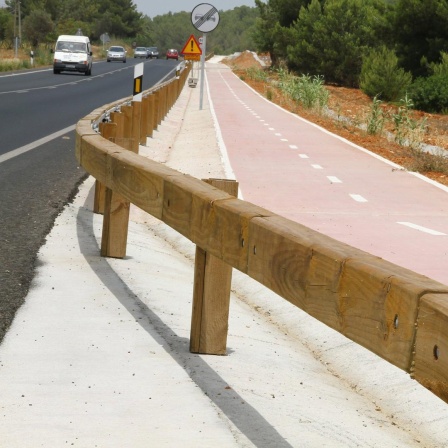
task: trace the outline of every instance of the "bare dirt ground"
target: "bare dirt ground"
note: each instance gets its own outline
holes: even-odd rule
[[[247,69],[251,67],[263,67],[251,52],[245,52],[234,58],[230,58],[222,61],[230,66],[237,75],[244,77],[244,81],[261,94],[266,97],[269,89],[271,100],[282,107],[305,118],[350,141],[402,166],[411,171],[416,171],[444,185],[448,185],[448,160],[441,163],[440,159],[420,151],[412,151],[407,147],[398,144],[388,138],[385,132],[380,135],[370,135],[358,126],[369,113],[373,101],[359,89],[331,86],[326,86],[330,94],[328,107],[339,117],[344,117],[350,120],[338,120],[325,115],[312,112],[301,107],[296,103],[286,97],[271,83],[260,81],[255,81],[244,75]],[[422,143],[439,147],[448,151],[448,116],[412,111],[411,117],[419,122],[425,118],[425,131],[421,138]],[[385,113],[396,111],[396,107],[382,104]],[[393,127],[390,122],[384,131],[393,132]],[[269,62],[262,58],[264,62]]]

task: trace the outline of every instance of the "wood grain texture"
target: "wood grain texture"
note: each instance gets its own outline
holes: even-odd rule
[[[139,151],[140,140],[141,130],[141,118],[142,102],[138,101],[133,101],[131,106],[132,108],[132,118],[131,125],[132,129],[131,131],[132,137],[132,141],[130,150],[136,153],[140,152]]]
[[[122,138],[121,142],[117,141],[117,142],[121,147],[132,151],[135,144],[133,141],[134,136],[133,135],[132,121],[133,117],[133,107],[129,105],[125,105],[121,107],[121,112],[123,115],[123,129]]]
[[[126,253],[130,205],[129,201],[125,200],[122,196],[108,188],[106,190],[105,209],[103,219],[103,225],[101,245],[101,257],[125,258]]]
[[[418,318],[416,343],[415,348],[415,355],[412,373],[413,377],[420,383],[448,403],[448,294],[426,294],[421,300]]]
[[[93,212],[95,213],[104,214],[105,201],[106,189],[105,185],[96,180],[95,185]],[[115,140],[117,129],[117,124],[112,122],[109,123],[105,122],[101,122],[99,125],[99,131],[103,138],[107,139],[106,140],[114,142]]]
[[[152,94],[148,96],[149,105],[148,108],[148,116],[147,137],[151,137],[153,136],[153,132],[156,126],[156,119],[155,100],[155,96],[156,95]]]
[[[197,353],[221,355],[226,354],[231,283],[232,273],[232,266],[226,263],[197,246],[195,263],[191,334],[190,339],[190,352]],[[204,181],[234,197],[238,194],[238,183],[234,181],[211,179]]]
[[[165,178],[172,176],[182,176],[181,174],[148,159],[142,158],[130,152],[115,153],[113,157],[108,157],[108,178],[107,183],[113,190],[132,201],[135,205],[159,219],[162,219],[163,203],[163,195]]]
[[[282,217],[275,216],[266,218],[256,218],[251,221],[249,232],[249,262],[248,275],[322,322],[404,370],[410,371],[419,299],[427,291],[448,291],[448,287],[328,237]]]
[[[231,265],[242,272],[247,273],[248,269],[249,237],[249,225],[252,219],[261,216],[270,216],[274,213],[253,204],[238,199],[233,196],[228,196],[221,199],[212,201],[201,201],[201,206],[193,207],[191,221],[191,239],[199,246],[206,249],[211,254]],[[197,203],[195,198],[192,203]]]
[[[148,125],[149,103],[149,97],[146,96],[142,98],[141,110],[140,131],[140,139],[139,144],[142,145],[146,146],[148,130],[147,131]]]

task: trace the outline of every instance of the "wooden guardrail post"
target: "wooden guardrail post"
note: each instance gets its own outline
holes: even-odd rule
[[[105,201],[106,187],[97,180],[95,182],[95,190],[94,197],[93,212],[99,214],[103,214],[104,212]],[[116,123],[109,123],[101,122],[99,125],[99,131],[102,136],[107,140],[115,142],[115,139],[117,131],[117,127]]]
[[[190,341],[190,352],[196,353],[222,355],[226,354],[230,297],[232,270],[231,266],[197,246],[195,260],[194,284]],[[204,181],[236,197],[238,193],[238,182],[230,180],[209,179]]]
[[[148,138],[153,136],[153,132],[156,127],[156,110],[155,105],[156,95],[152,94],[148,96],[149,104],[148,109],[149,107],[148,116],[148,121],[147,134]]]
[[[130,206],[130,202],[110,189],[106,188],[104,206],[104,210],[103,227],[101,245],[101,256],[117,258],[123,258],[126,254]],[[132,102],[132,106],[122,106],[121,110],[123,117],[123,130],[122,147],[138,154],[140,141],[141,113],[142,109],[141,102]]]
[[[165,118],[168,112],[168,92],[169,86],[165,86],[163,89],[163,111],[162,120]]]
[[[127,238],[128,232],[129,218],[130,202],[126,201],[122,196],[114,192],[110,189],[106,187],[105,204],[101,245],[101,256],[105,257],[124,258],[126,254]]]
[[[140,140],[141,130],[141,123],[142,105],[142,101],[132,101],[132,118],[131,133],[132,137],[131,144],[131,150],[136,153],[140,152],[139,151]]]
[[[148,133],[148,126],[149,104],[149,97],[147,96],[142,98],[142,108],[141,112],[140,129],[140,142],[138,142],[142,145],[146,145],[146,141]]]
[[[156,111],[154,123],[155,124],[154,129],[154,130],[158,130],[157,129],[162,122],[162,95],[161,93],[162,89],[157,89],[155,95],[156,99],[155,100],[155,107]]]
[[[125,149],[132,150],[132,127],[133,107],[130,105],[121,106],[121,111],[123,115],[123,133],[121,143],[118,144]]]

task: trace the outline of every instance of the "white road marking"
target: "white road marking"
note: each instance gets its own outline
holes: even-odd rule
[[[440,236],[444,236],[447,234],[431,229],[415,224],[408,222],[397,222],[397,223],[411,228],[419,231],[433,235]]]
[[[323,169],[322,166],[321,166],[317,164],[312,164],[311,166],[315,169]]]
[[[303,159],[308,159],[309,157],[305,154],[299,154],[299,157]]]
[[[295,145],[289,145],[290,149],[297,149],[299,148]]]
[[[338,178],[335,176],[327,176],[327,177],[331,183],[342,183],[342,181]]]
[[[73,125],[66,128],[47,136],[29,144],[8,152],[0,156],[0,163],[4,162],[15,157],[34,149],[41,145],[46,143],[74,130],[76,125]]]
[[[288,139],[282,138],[281,141],[286,142],[288,141]]]
[[[362,196],[358,194],[350,194],[350,197],[356,201],[359,202],[368,202],[367,199],[366,199]]]

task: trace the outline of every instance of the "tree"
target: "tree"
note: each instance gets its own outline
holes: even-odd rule
[[[395,30],[394,37],[396,44],[397,55],[401,64],[405,70],[411,71],[414,77],[421,76],[426,76],[428,73],[426,62],[435,62],[439,60],[440,52],[448,50],[448,0],[398,0],[392,20],[393,29]]]
[[[358,86],[363,57],[369,50],[382,44],[380,36],[382,31],[387,28],[385,10],[386,6],[383,0],[327,0],[322,7],[319,0],[312,0],[309,6],[300,10],[299,17],[293,27],[295,44],[288,47],[288,64],[290,68],[305,73],[324,76],[326,81],[354,87]]]
[[[362,67],[360,79],[360,88],[371,98],[376,97],[382,100],[389,101],[394,101],[398,100],[405,95],[407,89],[413,80],[411,74],[398,66],[398,59],[393,51],[384,46],[379,49],[371,51],[365,58]]]
[[[302,7],[307,7],[311,2],[311,0],[269,0],[268,2],[270,6],[275,13],[277,20],[281,27],[289,27],[298,19],[299,12]],[[321,0],[322,4],[326,0]]]
[[[101,21],[102,17],[107,14],[108,18],[107,20],[112,28],[108,30],[96,27],[96,38],[106,31],[114,35],[125,37],[135,37],[140,30],[142,15],[137,10],[135,5],[132,0],[97,0],[99,7],[97,21]]]
[[[257,47],[257,50],[261,52],[269,52],[273,67],[278,65],[278,56],[275,50],[276,36],[276,26],[278,26],[278,19],[276,13],[269,3],[265,3],[260,0],[255,0],[256,6],[258,8],[260,16],[256,20],[254,30],[252,34],[252,37]]]
[[[0,8],[0,39],[1,41],[6,40],[9,36],[9,30],[12,29],[13,25],[13,17],[6,8]]]
[[[218,27],[211,33],[207,37],[207,48],[216,54],[227,55],[238,51],[251,50],[255,50],[255,44],[252,38],[252,32],[255,21],[259,14],[256,8],[250,8],[246,6],[242,6],[220,13],[220,22]]]
[[[32,47],[37,47],[39,43],[47,41],[47,36],[52,30],[54,26],[50,16],[47,12],[40,10],[34,10],[23,20],[23,32],[24,36],[30,43]]]

